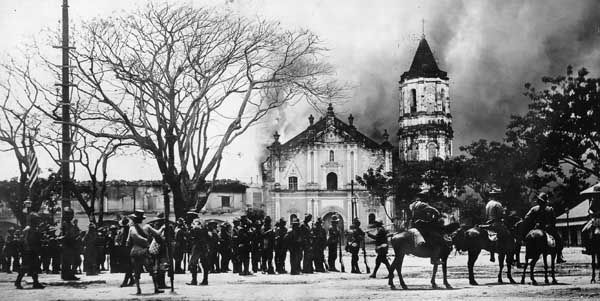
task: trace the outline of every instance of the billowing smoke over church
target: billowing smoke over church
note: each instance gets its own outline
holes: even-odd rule
[[[308,125],[303,131],[287,141],[280,141],[277,131],[273,136],[274,140],[268,148],[269,154],[262,166],[263,182],[265,193],[266,213],[276,219],[283,218],[288,221],[294,217],[303,218],[304,213],[311,213],[315,217],[322,217],[327,228],[333,215],[338,215],[342,220],[343,227],[348,228],[352,217],[358,218],[364,226],[371,224],[378,218],[383,219],[386,225],[392,222],[386,216],[385,211],[391,214],[395,212],[392,200],[385,201],[383,205],[377,200],[371,199],[365,188],[357,184],[355,178],[367,172],[369,168],[375,169],[381,166],[384,172],[392,170],[394,146],[388,141],[389,135],[386,130],[381,141],[376,141],[362,133],[354,124],[354,118],[351,113],[345,121],[336,115],[334,107],[330,104],[326,113],[317,120],[311,115],[307,117]],[[449,85],[447,73],[439,69],[424,35],[420,42],[409,70],[401,75],[399,85],[400,92],[399,103],[399,159],[405,161],[421,161],[439,157],[445,159],[451,156],[453,134],[451,124]],[[393,108],[381,108],[381,110],[389,110]]]

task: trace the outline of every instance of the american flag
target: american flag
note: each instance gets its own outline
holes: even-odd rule
[[[39,176],[40,170],[34,148],[30,144],[30,148],[28,153],[27,153],[28,175],[28,182],[29,188],[31,188]]]

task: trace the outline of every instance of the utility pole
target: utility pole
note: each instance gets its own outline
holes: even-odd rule
[[[61,46],[55,46],[55,48],[60,48],[62,52],[61,77],[61,83],[60,83],[62,95],[60,105],[62,109],[61,121],[62,129],[61,148],[62,146],[61,167],[61,208],[71,207],[71,186],[70,172],[71,142],[70,121],[70,94],[69,89],[70,85],[70,71],[69,52],[73,47],[69,46],[68,0],[63,0],[62,11],[62,41]]]

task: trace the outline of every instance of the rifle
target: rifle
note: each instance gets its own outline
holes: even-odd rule
[[[367,272],[368,273],[370,273],[370,269],[367,262],[366,250],[365,246],[366,244],[364,237],[363,240],[362,247],[363,253],[363,257]]]
[[[341,267],[341,272],[345,273],[345,269],[342,258],[343,253],[342,252],[342,233],[340,233],[339,240],[339,260]]]

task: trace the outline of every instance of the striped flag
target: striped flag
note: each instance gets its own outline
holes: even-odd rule
[[[30,145],[30,147],[29,151],[27,155],[27,163],[29,168],[28,171],[28,176],[29,188],[31,188],[34,184],[38,177],[40,172],[40,169],[38,165],[38,161],[36,155],[35,156],[35,151],[32,145]]]

